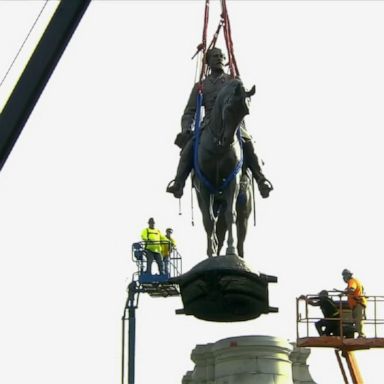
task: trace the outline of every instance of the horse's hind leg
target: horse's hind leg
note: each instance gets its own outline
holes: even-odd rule
[[[238,242],[237,246],[238,252],[239,257],[244,257],[244,243],[247,231],[247,219],[246,219],[242,217],[237,219],[237,230]]]
[[[250,215],[252,211],[252,199],[251,180],[246,173],[241,176],[240,189],[241,198],[237,199],[236,209],[237,213],[237,231],[238,243],[237,247],[239,256],[244,258],[244,245],[245,239],[247,235],[248,222]]]
[[[221,213],[219,213],[217,222],[216,227],[216,232],[218,244],[217,250],[217,254],[219,255],[224,243],[226,231],[226,224],[224,215]]]
[[[213,194],[209,194],[209,215],[211,224],[212,224],[210,240],[212,253],[214,255],[219,255],[219,250],[218,245],[219,243],[217,235],[217,213],[215,209],[215,198]]]
[[[225,218],[228,232],[227,243],[226,255],[237,255],[237,239],[236,216],[236,202],[238,194],[239,188],[238,180],[234,180],[231,184],[233,184],[227,188],[226,192],[227,202],[227,206],[225,212]]]
[[[217,240],[215,228],[216,224],[214,217],[213,218],[211,214],[210,203],[210,198],[209,194],[202,194],[202,192],[199,196],[199,204],[202,215],[203,224],[207,237],[207,256],[210,257],[217,254],[218,241]]]
[[[218,242],[215,231],[215,222],[213,221],[208,217],[208,218],[203,215],[203,222],[204,226],[207,236],[207,253],[208,257],[212,257],[212,256],[217,254],[218,246]]]

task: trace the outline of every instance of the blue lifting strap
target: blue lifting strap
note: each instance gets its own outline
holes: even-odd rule
[[[234,178],[241,169],[243,165],[243,159],[242,140],[240,134],[240,129],[238,128],[236,133],[240,144],[241,149],[241,153],[239,161],[232,172],[224,181],[218,188],[215,188],[209,180],[205,176],[202,172],[199,166],[198,161],[198,142],[200,139],[201,117],[201,111],[203,96],[200,89],[197,96],[195,118],[194,141],[194,158],[193,163],[194,169],[198,178],[202,181],[205,186],[212,194],[216,194],[223,191]]]

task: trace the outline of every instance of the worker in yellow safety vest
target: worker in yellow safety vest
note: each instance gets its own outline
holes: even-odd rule
[[[163,260],[165,272],[167,274],[171,273],[170,272],[169,268],[170,258],[171,254],[174,249],[176,249],[176,242],[172,237],[173,229],[171,228],[167,228],[165,237],[167,238],[167,241],[162,241],[161,248],[161,253]]]
[[[147,260],[147,265],[145,273],[152,274],[152,265],[154,259],[158,266],[159,274],[164,274],[164,264],[162,259],[161,250],[161,241],[167,241],[167,239],[161,232],[161,231],[155,228],[155,220],[151,217],[148,221],[148,227],[144,229],[141,234],[141,238],[145,243],[144,247],[145,251],[145,255]]]

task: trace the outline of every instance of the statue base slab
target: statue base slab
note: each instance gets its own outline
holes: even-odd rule
[[[218,322],[233,322],[250,320],[258,317],[262,314],[267,314],[273,312],[279,312],[277,308],[269,306],[268,283],[277,283],[277,277],[253,273],[246,265],[243,259],[235,255],[227,255],[208,258],[198,264],[186,273],[178,277],[173,278],[171,282],[179,285],[184,308],[175,312],[179,314],[192,315],[202,320]]]

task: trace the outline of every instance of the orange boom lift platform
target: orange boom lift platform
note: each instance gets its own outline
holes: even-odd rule
[[[373,348],[384,348],[384,318],[380,318],[379,314],[384,312],[384,296],[367,296],[368,301],[364,325],[368,336],[364,338],[354,338],[354,326],[351,309],[349,309],[345,295],[341,294],[332,294],[332,290],[329,295],[339,307],[340,317],[332,320],[339,322],[339,332],[340,336],[312,336],[316,331],[314,323],[322,318],[312,316],[316,309],[308,304],[308,300],[318,297],[318,295],[310,295],[302,296],[296,299],[297,347],[309,347],[332,348],[334,350],[341,372],[345,384],[363,384],[364,380],[360,371],[354,351],[361,350],[367,350]],[[344,368],[346,362],[347,369]],[[342,356],[345,360],[344,364]]]

